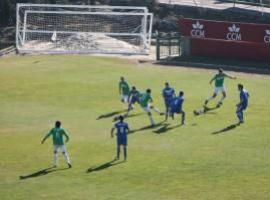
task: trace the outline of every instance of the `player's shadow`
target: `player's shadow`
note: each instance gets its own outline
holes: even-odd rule
[[[220,107],[215,106],[217,107],[207,107],[203,108],[205,109],[203,113],[201,114],[199,114],[195,113],[195,110],[194,113],[194,115],[197,116],[204,114],[215,114],[217,113],[212,111],[219,109]]]
[[[154,129],[158,127],[163,126],[161,125],[165,122],[163,121],[161,122],[160,122],[152,126],[152,125],[147,126],[137,129],[132,130],[127,133],[129,134],[134,134],[134,133],[146,130]]]
[[[145,113],[138,113],[136,114],[131,114],[127,116],[123,115],[125,119],[130,118],[136,117],[144,114]],[[113,120],[113,122],[115,122],[119,120],[119,116],[115,116]]]
[[[181,126],[183,125],[179,124],[174,126],[168,126],[171,124],[166,124],[168,123],[165,124],[161,127],[158,129],[154,131],[153,132],[157,134],[162,134],[172,130]]]
[[[215,110],[219,109],[221,106],[209,107],[205,106],[206,112],[207,113],[212,111]]]
[[[118,115],[127,111],[128,110],[118,110],[120,111],[115,111],[103,114],[97,117],[97,120],[100,120],[101,119],[113,117],[113,116]]]
[[[238,127],[239,125],[239,123],[236,123],[232,124],[218,131],[212,132],[212,134],[218,134],[230,131]]]
[[[131,118],[139,116],[144,115],[144,113],[138,113],[134,114],[131,114],[124,118]]]
[[[88,169],[87,169],[86,173],[90,173],[99,171],[107,169],[113,166],[121,164],[125,162],[126,161],[122,161],[116,162],[117,161],[115,158],[114,160],[107,162],[98,166],[92,167],[91,167]]]
[[[51,168],[46,168],[30,174],[26,175],[20,175],[19,177],[21,180],[30,178],[34,178],[42,176],[47,175],[53,172],[65,170],[69,169],[68,167],[66,168],[59,168],[49,167]]]

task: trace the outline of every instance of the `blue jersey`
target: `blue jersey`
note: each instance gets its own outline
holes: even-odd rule
[[[173,88],[169,87],[168,88],[164,88],[162,93],[163,97],[165,100],[170,99],[171,100],[174,96],[175,92]]]
[[[119,122],[115,124],[115,128],[117,129],[117,141],[118,145],[127,145],[127,130],[129,130],[128,124],[124,122]]]
[[[248,103],[249,93],[245,90],[244,89],[240,91],[240,101],[242,106],[247,107],[248,105]]]
[[[170,104],[171,111],[174,112],[178,112],[182,111],[182,105],[184,101],[184,98],[182,97],[176,97],[174,98],[173,98]]]
[[[131,104],[132,103],[139,102],[139,98],[140,94],[138,90],[131,90],[129,96]]]

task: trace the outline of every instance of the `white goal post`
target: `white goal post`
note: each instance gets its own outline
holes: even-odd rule
[[[35,4],[17,4],[16,44],[19,53],[90,53],[113,54],[148,54],[150,50],[153,16],[146,7],[108,6],[69,5]]]

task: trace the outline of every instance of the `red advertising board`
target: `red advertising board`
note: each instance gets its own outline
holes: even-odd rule
[[[180,31],[181,35],[190,37],[195,38],[204,38],[217,39],[235,41],[244,41],[258,43],[270,44],[270,25],[264,24],[239,23],[219,21],[203,20],[197,19],[193,19],[182,18],[180,21]]]
[[[241,42],[212,39],[192,38],[191,37],[190,54],[193,56],[206,56],[224,58],[236,59],[255,60],[266,61],[270,61],[270,45],[259,43],[245,42]]]

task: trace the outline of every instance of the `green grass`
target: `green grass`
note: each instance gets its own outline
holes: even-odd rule
[[[202,106],[203,101],[212,93],[212,87],[208,83],[215,71],[183,68],[163,67],[112,58],[79,56],[28,56],[18,57],[0,58],[0,200],[33,199],[56,199],[133,200],[169,200],[173,199],[196,200],[270,199],[270,157],[269,92],[270,80],[269,76],[250,75],[237,73],[238,80],[226,80],[228,96],[221,108],[205,115],[194,117],[191,111]],[[160,127],[135,132],[129,136],[128,162],[106,167],[101,170],[86,174],[87,169],[100,166],[112,160],[115,155],[115,139],[110,139],[110,129],[112,125],[112,117],[95,120],[100,115],[126,109],[120,102],[118,95],[118,81],[120,76],[125,76],[130,83],[141,89],[152,88],[155,105],[163,110],[161,90],[165,81],[169,80],[177,90],[184,89],[186,100],[184,106],[187,116],[187,126],[173,128],[180,123],[178,115],[176,120],[170,122],[168,129]],[[74,167],[68,170],[61,170],[35,177],[20,180],[19,175],[28,175],[51,166],[52,156],[52,144],[50,139],[42,146],[40,141],[58,118],[63,122],[63,126],[70,134],[71,139],[67,145]],[[251,94],[250,105],[246,113],[246,124],[216,135],[211,133],[224,129],[237,121],[235,114],[235,104],[239,101],[236,86],[239,82],[243,83]],[[149,121],[145,114],[126,119],[132,129],[139,129],[148,125]],[[60,154],[60,170],[66,167]],[[143,113],[140,107],[136,106],[134,114]],[[155,121],[160,122],[164,118],[154,114]]]

